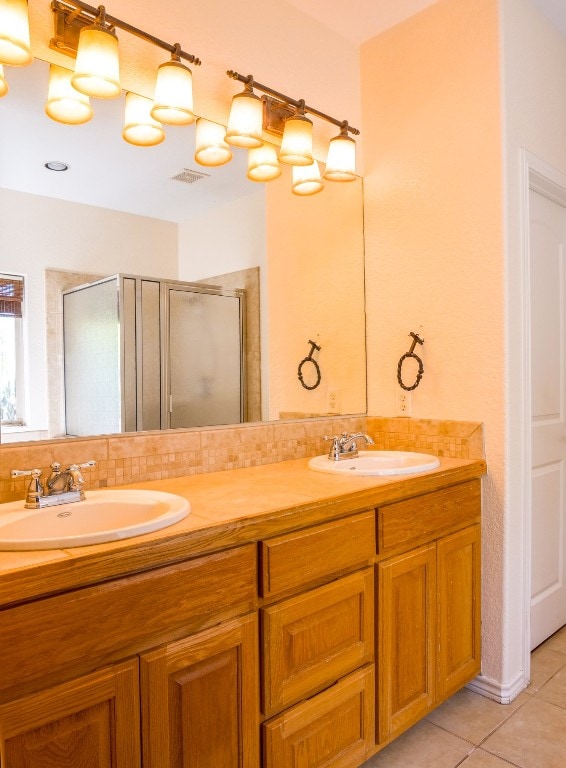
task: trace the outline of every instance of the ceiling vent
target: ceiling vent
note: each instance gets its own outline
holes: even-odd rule
[[[185,168],[177,174],[170,178],[175,180],[189,184],[196,182],[202,179],[210,176],[210,174],[205,173]]]

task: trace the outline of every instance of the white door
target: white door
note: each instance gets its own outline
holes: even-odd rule
[[[565,259],[566,237],[566,207],[531,189],[529,193],[530,209],[530,263],[532,424],[532,518],[531,605],[531,650],[566,623],[566,385],[566,268]]]

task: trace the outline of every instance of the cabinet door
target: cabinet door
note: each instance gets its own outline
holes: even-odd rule
[[[116,768],[140,768],[140,754],[138,662],[133,660],[97,672],[0,706],[0,761],[3,768]]]
[[[481,555],[480,526],[476,525],[439,540],[437,548],[438,611],[439,633],[438,686],[438,700],[447,698],[480,672],[481,624],[480,610],[481,586]]]
[[[143,768],[256,768],[259,764],[259,693],[257,616],[253,614],[220,625],[141,656]]]
[[[367,569],[262,610],[262,629],[264,656],[263,665],[263,713],[268,716],[313,693],[373,659],[374,650],[373,569]]]
[[[377,656],[378,678],[378,739],[380,743],[396,736],[427,713],[434,704],[435,696],[436,584],[436,546],[432,544],[382,562],[378,564],[378,651]]]
[[[369,665],[350,675],[316,696],[291,708],[263,725],[264,743],[264,768],[347,768],[361,764],[373,748],[374,736],[374,686],[375,676],[374,665]]]

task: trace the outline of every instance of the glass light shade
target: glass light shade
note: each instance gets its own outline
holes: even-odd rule
[[[159,65],[154,96],[154,105],[151,112],[152,116],[157,120],[167,124],[180,125],[188,125],[195,121],[193,108],[192,72],[188,67],[177,61],[171,61]]]
[[[152,100],[134,93],[126,92],[125,117],[125,122],[122,137],[129,143],[138,146],[153,146],[162,142],[165,138],[165,134],[160,123],[151,116]]]
[[[264,144],[260,147],[250,149],[248,153],[248,170],[247,175],[250,180],[260,182],[264,182],[272,180],[280,176],[281,172],[279,165],[276,148],[270,144]]]
[[[116,36],[103,27],[97,24],[81,28],[74,74],[71,81],[74,88],[86,95],[99,98],[117,98],[121,93],[119,70],[118,41]]]
[[[323,189],[323,182],[322,182],[318,163],[315,159],[310,166],[294,166],[292,172],[292,193],[304,196],[316,194]]]
[[[333,181],[352,181],[356,179],[355,168],[356,162],[355,151],[356,145],[354,140],[350,137],[346,135],[340,134],[331,140],[329,146],[325,171],[323,175],[325,179]]]
[[[226,127],[202,118],[198,118],[196,122],[195,161],[202,165],[210,167],[219,166],[226,164],[232,159],[232,152],[230,147],[225,140]]]
[[[4,75],[3,65],[0,64],[0,98],[7,94],[8,90],[8,85]]]
[[[303,115],[298,114],[287,118],[285,121],[281,149],[279,155],[280,161],[289,164],[296,166],[309,166],[313,164],[312,141],[312,133],[313,125],[311,120]]]
[[[263,113],[263,107],[260,98],[251,92],[245,91],[234,96],[232,102],[227,130],[225,137],[226,142],[237,147],[249,148],[260,147],[263,143],[262,133]]]
[[[31,51],[27,0],[0,0],[0,63],[8,65],[26,65],[32,62],[33,58]]]
[[[93,116],[93,110],[88,96],[77,91],[71,84],[72,72],[59,66],[51,64],[50,71],[47,102],[45,108],[46,114],[55,121],[67,124],[81,124],[87,122]]]

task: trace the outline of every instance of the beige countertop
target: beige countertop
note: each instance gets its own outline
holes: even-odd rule
[[[59,550],[16,552],[0,552],[0,607],[103,581],[279,534],[287,531],[337,518],[352,512],[361,511],[480,477],[486,472],[486,461],[440,458],[440,468],[419,474],[390,477],[347,477],[312,471],[308,467],[308,458],[246,468],[127,485],[120,488],[156,489],[180,495],[190,500],[191,512],[185,519],[166,529],[134,538],[110,543]]]

